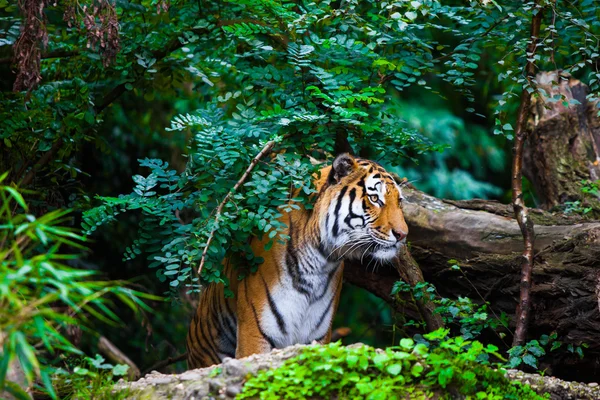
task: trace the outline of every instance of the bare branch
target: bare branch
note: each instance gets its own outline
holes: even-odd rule
[[[519,345],[525,342],[528,326],[531,303],[530,299],[531,279],[534,260],[534,226],[524,202],[522,187],[522,175],[523,153],[524,146],[527,135],[527,116],[530,111],[531,95],[524,87],[521,97],[521,101],[518,112],[515,130],[515,142],[513,150],[512,177],[512,200],[515,218],[517,219],[524,241],[524,248],[522,256],[520,294],[520,303],[517,308],[516,314],[517,318],[515,334],[513,340],[513,346]],[[526,50],[528,60],[525,67],[525,73],[530,83],[535,75],[534,55],[535,55],[542,17],[542,9],[537,7],[532,10],[535,14],[532,18],[530,41]]]
[[[139,369],[135,363],[130,359],[119,349],[110,341],[106,337],[100,336],[98,343],[98,350],[108,357],[108,359],[115,363],[128,365],[129,369],[128,374],[131,380],[135,380],[140,378],[141,374]]]
[[[145,370],[143,372],[141,376],[144,376],[149,373],[156,370],[157,371],[165,367],[178,362],[186,360],[187,356],[187,352],[184,353],[174,357],[168,357],[166,360],[162,360],[153,365]]]
[[[251,172],[261,158],[270,153],[275,144],[274,140],[267,142],[260,152],[256,155],[242,176],[217,207],[214,220],[215,220],[202,254],[198,269],[198,274],[200,277],[203,266],[204,266],[207,252],[212,241],[224,206],[229,200],[231,196],[245,181],[249,176]]]
[[[58,139],[53,145],[50,150],[47,151],[33,166],[25,176],[21,182],[20,180],[19,186],[24,187],[28,185],[32,182],[36,172],[42,167],[49,163],[53,158],[56,153],[59,150],[63,143],[63,139]]]

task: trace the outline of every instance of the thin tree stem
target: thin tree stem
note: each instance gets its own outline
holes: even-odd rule
[[[512,201],[515,215],[522,233],[524,241],[524,250],[522,256],[520,294],[520,302],[516,311],[516,328],[512,346],[520,345],[525,342],[529,319],[531,303],[530,299],[531,279],[534,260],[534,229],[533,222],[529,217],[528,211],[523,198],[522,181],[523,150],[527,134],[526,122],[530,111],[531,95],[525,86],[522,92],[520,105],[518,111],[515,132],[515,141],[513,151],[512,176]],[[535,62],[534,57],[539,36],[542,17],[542,9],[537,7],[532,10],[535,14],[532,18],[530,41],[526,50],[527,62],[525,68],[525,72],[528,82],[532,82],[535,76]]]

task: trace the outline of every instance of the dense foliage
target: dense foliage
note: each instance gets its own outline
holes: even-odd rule
[[[280,368],[260,372],[245,383],[241,398],[277,399],[281,398],[298,399],[317,397],[328,398],[335,395],[344,398],[387,399],[397,398],[424,399],[432,398],[451,399],[459,395],[467,398],[488,399],[541,399],[550,397],[537,395],[532,389],[517,382],[510,382],[501,371],[491,368],[490,357],[500,357],[495,346],[484,346],[479,342],[466,340],[461,337],[446,338],[448,331],[439,330],[425,335],[425,340],[419,343],[407,338],[402,339],[397,347],[389,347],[384,351],[378,351],[368,346],[342,347],[339,343],[309,347],[299,356],[288,360]]]
[[[156,297],[128,288],[124,282],[112,282],[93,279],[94,271],[70,267],[65,263],[77,259],[78,255],[61,252],[61,247],[69,247],[74,250],[83,251],[83,238],[72,229],[64,226],[68,220],[67,211],[55,210],[38,218],[28,213],[28,207],[20,193],[13,187],[1,185],[8,174],[0,176],[0,197],[2,201],[0,233],[0,336],[0,389],[5,387],[7,371],[19,364],[25,382],[30,385],[37,377],[46,390],[54,395],[51,376],[61,366],[54,363],[60,354],[81,354],[80,350],[70,342],[63,330],[80,326],[92,317],[110,324],[123,323],[115,312],[115,299],[136,311],[149,308],[141,299],[145,298],[156,299]],[[17,385],[8,383],[7,390],[15,395],[22,391]],[[15,209],[21,209],[23,213],[14,213]],[[48,353],[41,356],[41,349]]]
[[[3,176],[0,258],[2,262],[0,313],[0,333],[8,334],[0,374],[10,360],[19,359],[30,381],[37,372],[49,390],[48,378],[57,357],[38,359],[31,346],[41,346],[51,355],[77,349],[64,340],[62,328],[89,314],[110,322],[132,317],[131,311],[108,309],[99,294],[113,294],[132,306],[140,294],[105,280],[139,278],[137,284],[154,293],[166,294],[176,306],[156,305],[155,313],[142,324],[109,331],[136,360],[148,365],[158,357],[183,351],[183,338],[196,293],[208,282],[222,282],[220,261],[227,252],[245,255],[250,272],[261,262],[249,252],[248,237],[265,234],[273,241],[286,239],[277,220],[283,211],[298,207],[313,192],[310,176],[335,153],[349,151],[376,160],[434,196],[454,198],[501,198],[509,196],[507,168],[518,97],[522,88],[538,96],[540,90],[522,74],[532,14],[543,13],[542,36],[534,61],[540,70],[560,69],[581,79],[591,88],[589,100],[596,100],[600,89],[597,42],[600,29],[600,8],[591,0],[566,2],[540,1],[317,1],[66,0],[57,2],[26,0],[11,2],[0,0],[0,72],[5,78],[0,83],[0,172]],[[381,346],[398,342],[388,331],[398,331],[388,308],[380,312],[371,297],[355,291],[344,293],[339,320],[352,323],[363,336]],[[503,332],[507,320],[488,317],[488,306],[479,299],[438,299],[439,312],[468,340],[489,328]],[[217,215],[216,210],[258,153],[272,140],[275,145]],[[531,365],[536,345],[514,350],[509,357]],[[587,213],[580,200],[565,204],[567,213]],[[598,194],[598,183],[584,182],[582,197]],[[205,250],[207,262],[199,275],[195,272]],[[84,260],[83,239],[93,252]],[[74,208],[74,219],[67,218],[65,208]],[[103,276],[92,282],[92,270]],[[431,293],[426,286],[413,294]],[[68,257],[57,250],[68,246]]]

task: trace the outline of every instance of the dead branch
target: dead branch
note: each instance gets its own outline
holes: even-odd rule
[[[187,359],[187,352],[184,353],[174,357],[169,357],[165,360],[162,360],[156,363],[143,371],[142,376],[144,376],[153,371],[158,371],[163,368],[170,365]]]
[[[398,272],[403,281],[409,284],[413,287],[418,283],[422,283],[425,282],[422,272],[418,264],[412,256],[407,246],[403,246],[397,258],[394,263],[394,267]],[[441,316],[435,313],[434,311],[436,307],[431,301],[424,301],[418,300],[416,303],[429,331],[434,331],[445,326],[444,325]]]
[[[232,194],[239,189],[239,188],[249,176],[251,172],[256,165],[266,154],[270,153],[275,144],[274,140],[267,142],[260,152],[256,155],[242,176],[228,193],[218,206],[215,213],[214,223],[208,238],[204,249],[202,255],[197,272],[200,277],[201,272],[204,265],[207,252],[212,241],[216,230],[218,227],[219,220],[224,206],[229,200]]]
[[[524,248],[522,256],[520,302],[516,312],[517,318],[517,324],[513,341],[513,345],[519,345],[525,342],[529,319],[531,279],[534,259],[534,228],[533,221],[529,218],[528,211],[523,200],[522,181],[523,150],[527,134],[527,129],[526,125],[531,103],[531,94],[523,87],[517,118],[515,133],[515,142],[513,152],[512,175],[512,199],[515,217],[521,230],[524,242]],[[528,60],[525,67],[525,73],[529,82],[533,81],[535,74],[534,56],[539,35],[543,9],[535,7],[533,11],[530,40],[526,50]]]
[[[108,359],[115,363],[120,364],[124,364],[129,366],[128,375],[131,380],[136,380],[140,378],[141,374],[139,369],[135,363],[130,359],[119,349],[110,341],[106,337],[100,336],[98,343],[98,348],[100,352],[107,356]]]
[[[33,166],[25,176],[21,182],[19,182],[19,186],[24,187],[30,184],[33,180],[37,171],[38,170],[50,162],[58,150],[59,150],[63,143],[63,139],[58,139],[53,145],[50,150],[47,151]]]
[[[335,342],[351,334],[352,332],[351,328],[347,327],[340,327],[333,330],[331,337],[331,342]]]

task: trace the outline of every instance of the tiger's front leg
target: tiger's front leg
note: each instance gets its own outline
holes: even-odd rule
[[[332,315],[329,322],[328,330],[324,337],[316,341],[320,344],[327,344],[331,342],[332,333],[333,327],[333,317],[337,311],[339,304],[342,286],[342,279],[344,267],[344,263],[342,263],[339,268],[334,279],[333,278],[333,283],[336,285],[334,291],[334,295]]]
[[[237,307],[238,313],[236,358],[241,358],[249,356],[253,354],[270,352],[275,346],[272,340],[260,325],[261,310],[260,303],[260,299],[255,298],[251,298],[250,293],[258,293],[252,290],[252,282],[248,284],[252,277],[247,277],[239,288]]]
[[[236,357],[237,359],[246,357],[254,354],[267,353],[271,351],[274,348],[260,333],[256,334],[256,327],[246,326],[245,328],[242,324],[238,324],[238,336],[236,352]]]

